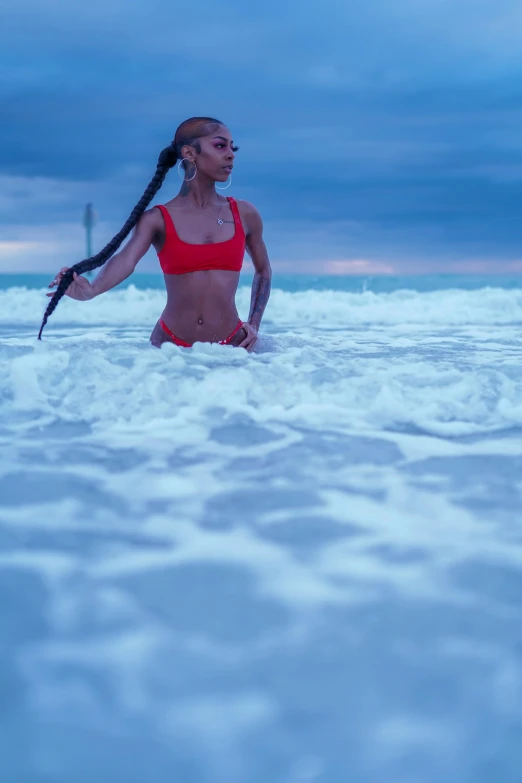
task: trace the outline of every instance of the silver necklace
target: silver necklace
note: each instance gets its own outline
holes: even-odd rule
[[[219,225],[223,225],[225,223],[234,223],[234,220],[227,220],[219,219],[223,208],[223,203],[221,206],[217,218],[213,216],[209,215],[198,208],[189,202],[187,201],[187,205],[204,215],[216,221]]]

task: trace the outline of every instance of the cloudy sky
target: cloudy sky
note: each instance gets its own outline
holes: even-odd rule
[[[51,271],[84,257],[82,214],[86,201],[93,201],[99,218],[95,233],[96,251],[118,230],[151,178],[159,150],[170,141],[179,122],[195,113],[221,117],[240,146],[231,194],[254,202],[264,218],[267,244],[276,270],[376,273],[427,272],[522,272],[522,232],[519,210],[522,201],[521,0],[323,0],[319,3],[296,1],[195,0],[185,5],[164,0],[91,0],[84,4],[61,0],[2,0],[0,22],[0,271]],[[180,182],[173,170],[156,202],[175,196]],[[157,269],[157,261],[150,253],[140,266],[141,272]]]

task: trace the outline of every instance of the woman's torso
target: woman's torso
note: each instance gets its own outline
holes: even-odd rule
[[[173,333],[182,340],[191,343],[198,341],[215,342],[225,339],[235,327],[238,321],[235,298],[245,247],[245,234],[236,202],[225,201],[219,218],[225,221],[221,226],[215,219],[199,213],[185,203],[175,199],[165,204],[158,216],[158,231],[153,242],[164,273],[167,292],[167,303],[161,318]],[[163,339],[156,328],[153,336]]]

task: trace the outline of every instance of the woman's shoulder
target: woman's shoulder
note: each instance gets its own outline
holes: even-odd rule
[[[162,228],[164,224],[164,220],[160,209],[153,207],[144,212],[140,218],[137,225],[141,228],[151,230],[157,230]]]
[[[243,199],[234,199],[239,208],[240,212],[245,213],[245,215],[252,214],[259,214],[257,208],[250,202]]]
[[[255,206],[252,203],[242,199],[235,199],[243,225],[247,229],[251,231],[256,229],[261,223],[261,217],[259,212]]]

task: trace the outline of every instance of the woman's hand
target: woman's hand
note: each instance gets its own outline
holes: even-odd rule
[[[242,342],[240,343],[238,347],[244,347],[248,352],[252,352],[258,339],[258,333],[256,329],[248,322],[244,322],[243,327],[246,332],[246,336]]]
[[[86,277],[80,276],[75,272],[73,275],[73,280],[66,291],[65,294],[71,298],[80,301],[85,301],[94,298],[96,294],[93,287]],[[59,284],[64,274],[70,268],[66,267],[63,267],[50,284],[48,288],[54,288]],[[48,297],[52,297],[55,292],[46,294]]]

